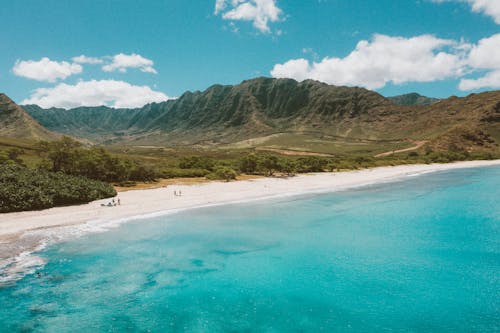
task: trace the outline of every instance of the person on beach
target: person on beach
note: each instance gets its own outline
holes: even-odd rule
[[[179,196],[182,196],[181,190],[179,190]]]
[[[177,192],[178,191],[174,190],[174,196],[177,196]]]
[[[118,196],[117,201],[117,203],[120,207],[121,203],[120,199]]]

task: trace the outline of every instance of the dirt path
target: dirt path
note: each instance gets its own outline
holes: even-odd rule
[[[375,155],[375,157],[383,157],[392,155],[398,153],[411,151],[416,150],[420,148],[428,142],[427,140],[417,141],[412,141],[414,140],[410,141],[415,144],[415,145],[416,146],[403,149],[395,150],[382,153]]]
[[[294,156],[312,156],[327,157],[331,157],[335,155],[323,153],[308,152],[291,150],[281,149],[271,148],[259,147],[255,149],[261,151],[266,151],[278,153],[283,155]]]

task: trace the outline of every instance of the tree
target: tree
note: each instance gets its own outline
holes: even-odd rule
[[[13,164],[24,165],[24,164],[23,160],[18,157],[23,154],[24,152],[25,151],[19,148],[11,148],[6,151],[0,152],[0,164]]]
[[[315,156],[310,156],[306,157],[302,157],[297,160],[298,165],[298,170],[301,172],[323,172],[327,165],[329,161],[326,159]]]
[[[286,176],[292,176],[296,174],[297,168],[295,161],[294,161],[290,159],[283,159],[280,163],[281,165],[280,170],[285,173],[288,175]]]
[[[222,166],[216,168],[213,172],[207,175],[207,178],[215,180],[215,179],[228,181],[236,179],[237,173],[232,169],[228,167]]]
[[[101,147],[85,148],[78,142],[68,137],[63,137],[60,141],[52,142],[41,142],[37,145],[40,150],[40,155],[44,158],[39,167],[42,169],[78,176],[83,176],[92,179],[110,182],[135,181],[154,181],[157,177],[157,171],[138,162],[113,156]]]
[[[52,171],[56,172],[61,171],[69,173],[72,167],[74,151],[83,145],[81,143],[67,136],[63,136],[60,141],[49,142],[43,141],[38,144],[38,148],[42,156],[45,155],[52,163]]]
[[[23,160],[18,157],[24,153],[24,150],[19,148],[12,148],[7,151],[7,155],[10,160],[18,164],[22,165],[24,164]]]
[[[334,171],[338,170],[338,162],[336,162],[332,161],[328,163],[326,167],[327,167],[327,168],[330,172],[334,172]]]
[[[259,162],[259,157],[252,153],[244,157],[240,160],[240,168],[241,172],[248,174],[252,174],[256,173],[258,168]]]
[[[268,176],[272,176],[276,171],[280,169],[280,165],[278,157],[274,155],[264,155],[260,162],[262,170],[263,169],[266,171]]]
[[[194,156],[190,157],[185,157],[180,159],[179,163],[179,167],[182,169],[203,169],[207,170],[212,171],[214,170],[215,164],[214,160],[210,158],[202,156]]]

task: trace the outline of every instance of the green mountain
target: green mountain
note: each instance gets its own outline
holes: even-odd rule
[[[377,93],[361,88],[336,87],[314,81],[306,81],[299,83],[293,80],[259,78],[252,80],[244,81],[240,85],[230,86],[215,85],[202,92],[187,92],[176,100],[146,105],[139,109],[112,109],[104,107],[82,108],[67,110],[54,108],[45,110],[33,105],[23,106],[29,113],[46,127],[58,132],[75,135],[99,142],[157,142],[173,144],[188,144],[199,143],[212,144],[231,143],[235,141],[284,132],[319,132],[326,131],[333,135],[349,135],[352,131],[357,132],[353,125],[374,114],[383,113],[395,109],[392,103]]]
[[[0,92],[0,137],[6,137],[25,140],[53,140],[58,138],[57,134],[51,132],[43,127],[35,120],[22,108],[15,103],[8,97],[4,94]]]
[[[388,97],[388,99],[397,104],[410,106],[411,105],[431,105],[440,101],[440,99],[423,96],[417,93],[407,93],[409,94],[405,94],[396,96]]]
[[[50,130],[81,137],[99,143],[116,143],[132,145],[150,145],[215,147],[267,147],[332,153],[349,146],[361,151],[372,151],[409,146],[415,141],[429,141],[438,148],[451,144],[468,150],[481,149],[494,149],[500,140],[500,91],[473,94],[464,98],[453,97],[427,106],[417,105],[399,105],[375,92],[360,88],[340,87],[309,80],[299,82],[289,79],[259,78],[245,81],[238,85],[215,85],[202,92],[187,92],[177,99],[161,103],[153,103],[137,109],[113,109],[105,107],[80,108],[68,110],[54,108],[45,110],[33,105],[24,107],[33,117]]]
[[[129,132],[134,132],[139,129],[134,127],[135,119],[142,111],[142,109],[115,109],[104,106],[94,107],[81,107],[69,110],[57,108],[44,109],[36,105],[26,105],[22,107],[34,118],[45,126],[55,132],[73,136],[90,140],[96,143],[102,143],[109,139],[113,139],[120,138],[124,140],[127,139],[126,134]]]

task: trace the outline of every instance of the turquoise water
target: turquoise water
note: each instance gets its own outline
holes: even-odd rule
[[[480,168],[428,174],[395,183],[385,184],[339,193],[305,196],[260,203],[207,208],[127,224],[106,233],[94,234],[52,246],[42,253],[49,263],[40,270],[42,277],[28,276],[11,286],[0,289],[0,324],[4,332],[280,332],[500,332],[500,168]]]

